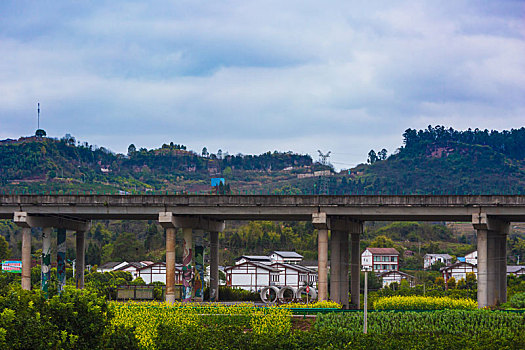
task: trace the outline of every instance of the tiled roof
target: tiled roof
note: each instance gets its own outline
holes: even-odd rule
[[[271,272],[275,272],[279,273],[280,271],[277,269],[268,265],[252,261],[247,261],[247,262],[240,264],[232,266],[226,267],[224,271],[229,270],[236,268],[238,268],[246,264],[250,264],[263,269],[267,270]]]
[[[272,260],[267,256],[248,255],[243,255],[235,259],[237,261],[242,259],[243,258],[247,259],[245,260],[256,261],[266,261],[270,262]]]
[[[296,264],[290,264],[286,263],[276,262],[269,266],[275,267],[276,266],[281,266],[295,270],[300,272],[307,273],[314,273],[316,272],[312,270],[304,266],[303,266]]]
[[[396,273],[409,278],[414,278],[414,276],[408,274],[397,270],[394,270],[385,272],[379,274],[379,277],[383,277],[393,273]]]
[[[296,252],[290,251],[275,251],[272,253],[274,253],[284,258],[302,258],[304,257]]]
[[[461,265],[465,265],[473,267],[476,267],[476,265],[471,264],[467,262],[462,262],[460,261],[445,267],[441,267],[440,269],[441,273],[442,271],[451,269]]]
[[[122,263],[123,262],[108,262],[98,267],[100,269],[112,269],[116,266]]]
[[[523,269],[525,269],[525,265],[519,265],[513,266],[507,265],[507,273],[514,273],[519,271]]]
[[[436,257],[441,257],[445,259],[453,259],[451,258],[453,257],[448,254],[425,254],[425,256]]]
[[[372,254],[377,255],[399,255],[399,252],[394,248],[370,248],[370,247],[366,249],[369,250]]]

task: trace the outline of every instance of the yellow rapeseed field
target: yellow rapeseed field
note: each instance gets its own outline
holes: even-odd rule
[[[455,299],[448,297],[436,297],[414,296],[392,296],[378,299],[374,302],[373,307],[378,310],[433,310],[454,309],[473,310],[477,309],[477,302],[471,299]]]
[[[208,304],[186,303],[177,303],[173,304],[153,302],[129,302],[125,303],[111,302],[110,304],[115,316],[112,322],[117,326],[122,326],[135,329],[135,334],[142,349],[155,349],[155,339],[157,335],[157,326],[163,325],[182,330],[190,330],[197,331],[198,328],[221,325],[237,326],[241,329],[250,330],[258,335],[281,335],[289,333],[291,329],[291,311],[286,308],[278,307],[257,307],[250,304],[243,304],[227,305],[216,303]]]

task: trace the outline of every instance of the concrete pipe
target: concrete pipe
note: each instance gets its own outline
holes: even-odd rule
[[[306,298],[306,286],[304,286],[297,289],[296,294],[296,299],[298,300],[302,300],[304,294]],[[311,287],[309,289],[308,296],[309,300],[317,299],[317,292],[315,288]]]
[[[279,290],[278,295],[278,300],[281,302],[289,302],[294,300],[296,296],[296,290],[292,287],[288,286],[284,286]]]
[[[277,301],[278,297],[279,290],[277,287],[273,286],[269,286],[262,288],[262,289],[260,293],[261,300],[265,303],[273,303]]]

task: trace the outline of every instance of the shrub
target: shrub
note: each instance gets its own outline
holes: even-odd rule
[[[261,301],[259,293],[253,292],[238,288],[233,288],[226,286],[221,285],[219,288],[219,297],[220,301]],[[205,288],[204,293],[204,300],[209,300],[209,288]]]
[[[99,348],[102,344],[104,331],[110,323],[111,315],[108,310],[108,306],[104,298],[98,296],[94,293],[87,290],[79,290],[69,286],[66,286],[62,293],[53,297],[43,304],[42,313],[51,318],[52,321],[60,331],[65,331],[70,335],[78,337],[75,348],[92,349]]]
[[[11,286],[11,288],[4,296],[0,296],[0,330],[0,340],[4,333],[8,349],[60,349],[64,348],[85,349],[96,349],[102,347],[104,332],[109,323],[111,315],[107,313],[107,306],[106,301],[87,291],[75,290],[67,286],[61,296],[57,295],[48,300],[44,299],[43,294],[39,291],[22,291],[19,285]]]
[[[525,308],[525,292],[521,293],[519,293],[512,296],[510,300],[509,300],[511,307],[516,308],[521,308],[519,309]]]
[[[407,297],[401,296],[392,296],[390,297],[380,298],[375,301],[373,305],[375,309],[380,310],[430,310],[453,309],[460,309],[475,310],[477,307],[477,302],[470,299],[455,299],[448,297],[441,297],[433,298],[435,297],[412,296]]]

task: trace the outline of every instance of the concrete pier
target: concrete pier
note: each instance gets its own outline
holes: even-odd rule
[[[351,298],[350,302],[354,308],[359,309],[360,307],[360,264],[361,260],[360,256],[360,232],[362,229],[362,223],[356,223],[355,225],[359,227],[358,230],[360,231],[353,230],[351,232],[351,264],[350,262],[351,270]]]
[[[341,247],[340,249],[341,241],[341,231],[331,229],[331,233],[330,244],[331,248],[330,265],[330,300],[341,303]]]
[[[219,272],[218,268],[219,264],[219,233],[211,231],[210,234],[210,293],[209,291],[210,301],[215,302],[219,301]]]
[[[59,228],[57,231],[57,288],[60,294],[63,290],[66,283],[66,230],[63,228]]]
[[[84,287],[85,267],[86,269],[85,262],[85,231],[76,231],[76,252],[75,273],[76,289],[83,289]]]
[[[183,228],[182,259],[182,285],[183,283],[182,300],[184,302],[190,302],[192,297],[193,291],[193,285],[192,281],[193,275],[193,232],[192,228]]]
[[[477,295],[479,308],[497,305],[506,301],[506,239],[509,229],[509,223],[489,217],[486,213],[480,213],[472,215],[472,223],[477,232],[478,266],[478,288]]]
[[[27,290],[31,289],[31,227],[23,227],[22,230],[22,271],[21,275],[22,281],[21,280],[22,289]]]
[[[348,230],[341,230],[340,233],[340,296],[340,301],[344,309],[349,309],[349,246],[349,234]]]
[[[48,291],[51,273],[51,239],[52,227],[44,227],[42,230],[42,244],[41,267],[41,288],[46,298],[48,297]]]
[[[328,300],[328,224],[327,217],[325,213],[314,213],[312,216],[312,221],[313,225],[318,231],[318,296],[318,300]]]
[[[159,223],[162,227],[166,229],[166,291],[165,298],[166,302],[173,304],[175,301],[175,275],[176,263],[175,261],[176,255],[175,251],[176,247],[176,223],[174,218],[171,212],[161,212],[158,219]]]

